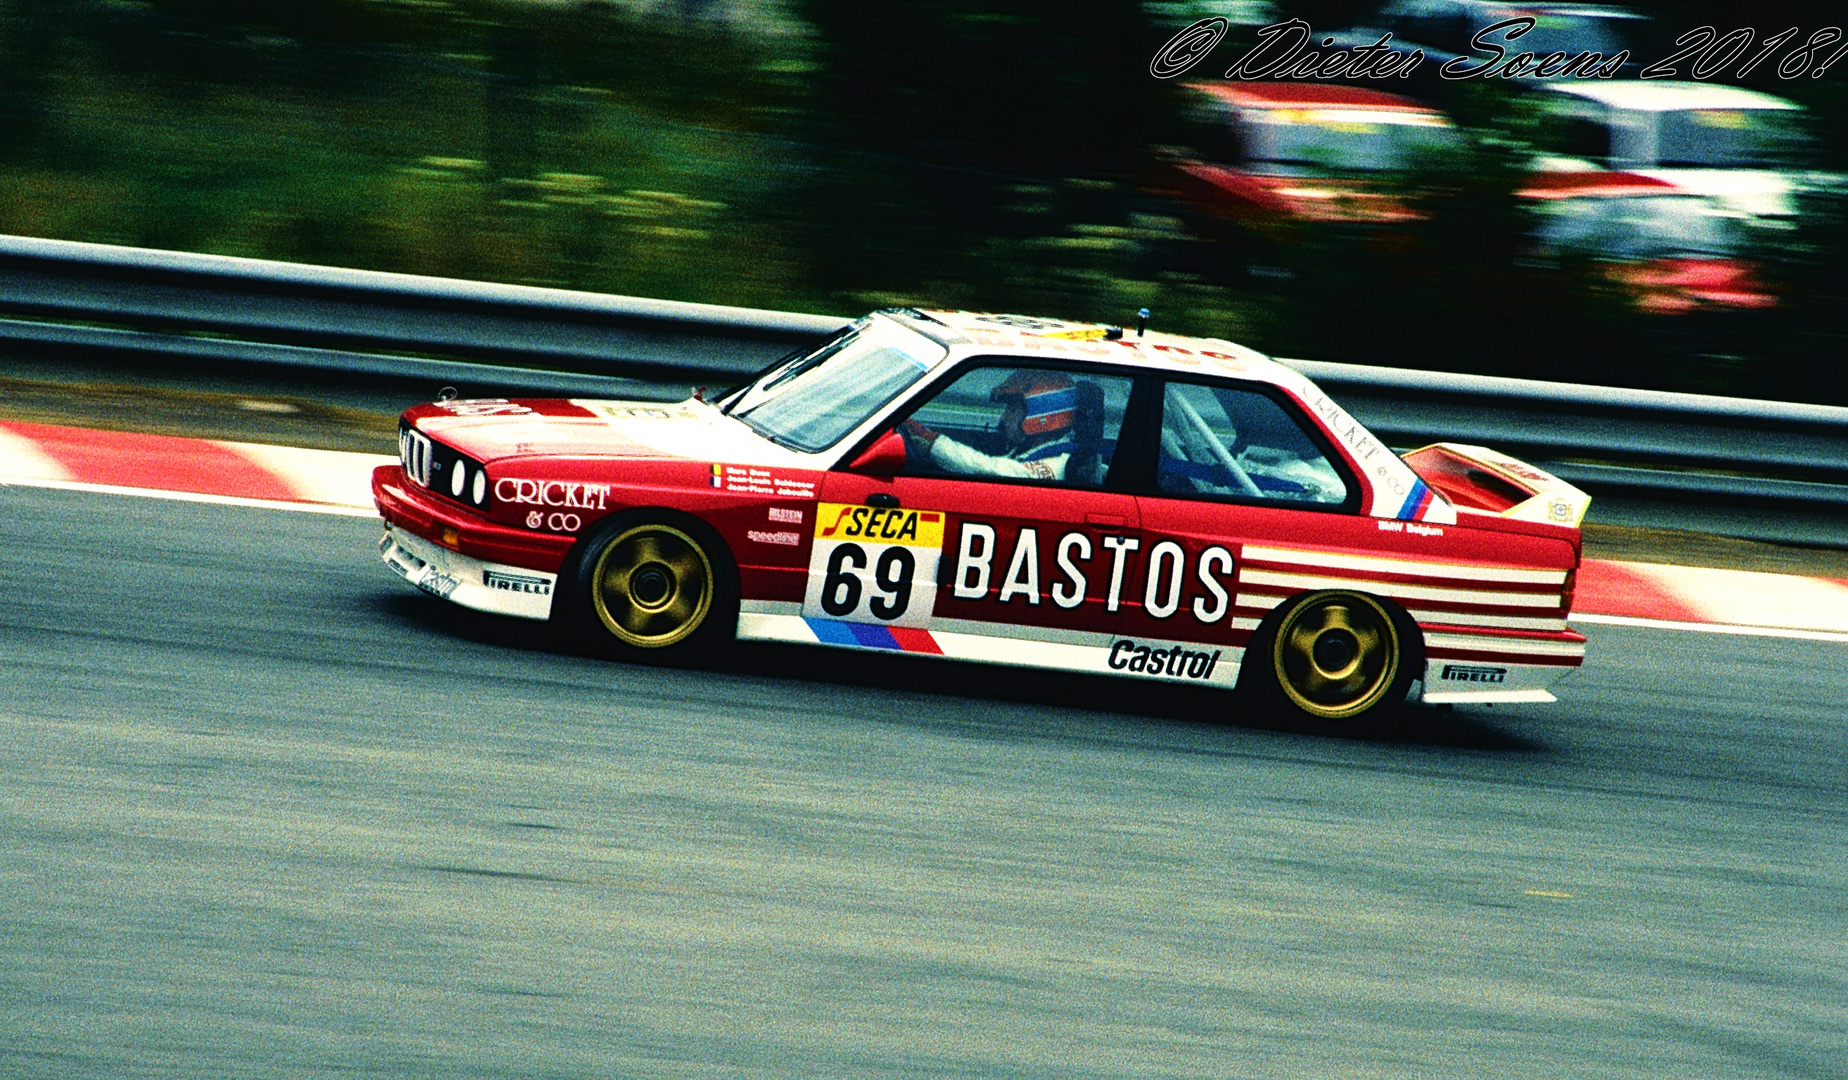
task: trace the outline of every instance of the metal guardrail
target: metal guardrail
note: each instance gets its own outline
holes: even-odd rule
[[[438,380],[469,388],[582,394],[639,392],[663,381],[691,382],[740,376],[842,324],[839,318],[0,235],[0,339],[76,350],[299,368],[361,376]],[[1494,446],[1545,467],[1594,494],[1593,522],[1682,528],[1748,538],[1848,547],[1848,408],[1633,390],[1285,359],[1311,377],[1389,444],[1405,448],[1443,440]]]
[[[793,347],[840,326],[844,319],[519,286],[0,235],[0,315],[14,317],[4,336],[55,340],[50,324],[93,323],[120,332],[113,338],[77,335],[72,343],[130,351],[181,352],[205,335],[236,340],[246,361],[346,369],[358,355],[432,356],[494,368],[555,370],[634,379],[667,379],[753,371]]]

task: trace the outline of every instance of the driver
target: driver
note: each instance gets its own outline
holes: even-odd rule
[[[898,426],[909,442],[924,451],[934,463],[951,473],[1062,481],[1074,447],[1072,428],[1077,402],[1076,384],[1067,376],[1056,372],[1018,370],[990,392],[989,401],[1005,404],[998,426],[1005,450],[1001,455],[988,455],[911,419]]]

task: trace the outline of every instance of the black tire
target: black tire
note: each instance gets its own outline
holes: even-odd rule
[[[1331,729],[1352,727],[1376,719],[1405,702],[1411,683],[1423,675],[1423,636],[1409,615],[1389,601],[1356,591],[1324,590],[1291,598],[1272,612],[1253,637],[1241,673],[1241,683],[1258,704]]]
[[[567,632],[594,651],[622,659],[677,663],[718,660],[735,635],[738,598],[737,571],[727,548],[707,526],[693,518],[665,511],[623,513],[612,518],[576,548],[566,568],[561,610]]]

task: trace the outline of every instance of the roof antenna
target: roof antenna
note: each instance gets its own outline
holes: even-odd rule
[[[1138,338],[1142,337],[1151,314],[1150,308],[1144,307],[1138,310],[1138,318],[1136,332]]]

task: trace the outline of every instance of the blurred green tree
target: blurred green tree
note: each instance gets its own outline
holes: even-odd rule
[[[929,284],[983,276],[976,252],[996,240],[1023,240],[1059,231],[1058,208],[1020,194],[1020,188],[1074,177],[1121,183],[1132,177],[1143,151],[1158,86],[1146,73],[1156,43],[1137,6],[1101,0],[1014,0],[938,3],[904,0],[872,5],[851,0],[801,0],[796,9],[819,34],[821,72],[801,135],[832,148],[839,166],[824,174],[812,222],[818,274],[830,289],[932,292]]]
[[[0,0],[0,162],[20,163],[45,154],[52,130],[51,111],[55,67],[66,50],[63,30],[68,21],[65,0]]]

